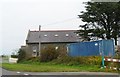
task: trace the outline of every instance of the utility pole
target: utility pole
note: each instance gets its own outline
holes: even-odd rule
[[[41,25],[39,25],[39,49],[38,53],[40,54],[38,54],[40,57],[41,47],[41,32],[40,34],[41,30]]]

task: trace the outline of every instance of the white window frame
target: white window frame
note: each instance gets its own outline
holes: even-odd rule
[[[32,49],[32,56],[35,57],[37,56],[37,46],[33,46]]]
[[[58,34],[53,35],[56,37],[58,37]]]
[[[70,34],[66,34],[66,37],[70,36],[68,35]]]

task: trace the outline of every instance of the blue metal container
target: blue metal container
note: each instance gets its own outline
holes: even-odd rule
[[[114,41],[112,40],[99,40],[99,41],[85,42],[73,43],[68,45],[68,50],[69,48],[68,53],[68,55],[71,56],[97,56],[101,55],[106,56],[113,56],[115,54],[114,47]]]

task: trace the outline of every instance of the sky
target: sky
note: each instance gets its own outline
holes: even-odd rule
[[[42,30],[77,30],[79,29],[79,25],[84,24],[78,16],[80,13],[80,12],[85,10],[85,4],[82,3],[84,2],[91,1],[89,0],[1,0],[0,3],[0,55],[3,54],[7,54],[7,55],[12,53],[13,52],[17,50],[22,46],[20,45],[25,45],[25,42],[29,28],[31,30],[38,30],[40,24]]]

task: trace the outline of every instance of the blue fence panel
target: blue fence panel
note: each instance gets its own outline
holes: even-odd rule
[[[87,42],[73,43],[68,45],[69,50],[68,55],[73,56],[95,56],[100,55],[109,56],[113,56],[114,54],[114,44],[113,40],[103,40],[99,41]]]
[[[69,44],[69,55],[74,56],[86,56],[95,55],[99,55],[99,42],[97,41],[93,41],[95,42],[83,42],[77,43]]]
[[[114,56],[115,54],[114,45],[114,41],[112,40],[102,40],[103,44],[102,48],[103,48],[104,57],[105,56]]]

